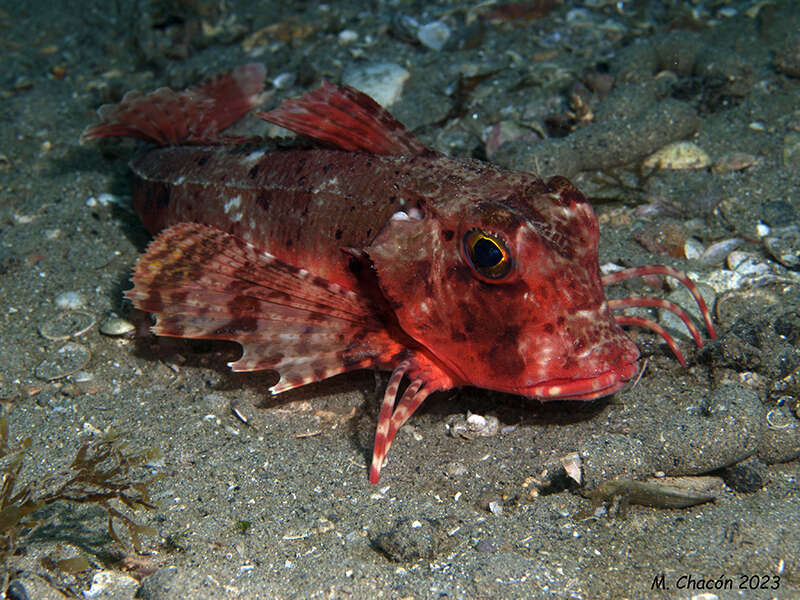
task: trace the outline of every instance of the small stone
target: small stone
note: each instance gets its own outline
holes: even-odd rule
[[[503,515],[503,506],[501,502],[497,501],[490,501],[488,504],[488,508],[491,513],[497,516]]]
[[[65,340],[71,337],[76,337],[88,331],[95,323],[95,318],[89,313],[82,311],[69,311],[58,314],[54,317],[43,322],[38,328],[40,335],[49,340],[58,341]]]
[[[354,42],[358,40],[358,33],[354,31],[349,29],[345,29],[340,32],[338,36],[339,43],[344,44],[349,44]]]
[[[100,571],[93,576],[91,585],[89,589],[83,592],[83,596],[88,599],[99,598],[114,598],[133,597],[129,595],[135,593],[140,583],[132,577],[115,571]]]
[[[342,82],[355,88],[370,96],[384,108],[389,106],[398,100],[401,96],[403,87],[410,75],[406,69],[395,63],[373,63],[347,69],[342,76]]]
[[[102,334],[110,336],[122,336],[132,332],[135,330],[135,325],[129,321],[120,317],[114,316],[109,316],[101,322],[99,329]]]
[[[72,342],[68,342],[56,350],[49,352],[43,361],[36,367],[35,372],[36,377],[46,381],[50,381],[63,378],[83,368],[89,361],[91,357],[91,352],[87,347],[77,343]]]
[[[54,302],[57,307],[66,310],[75,310],[82,309],[87,307],[87,301],[85,296],[81,292],[75,291],[68,291],[60,294],[55,297]]]
[[[692,142],[681,141],[669,144],[656,151],[644,161],[644,166],[648,168],[653,168],[674,170],[693,169],[705,168],[710,165],[711,161],[707,153],[701,148]]]
[[[428,48],[436,51],[440,51],[444,47],[451,35],[451,30],[443,21],[435,21],[430,23],[420,26],[417,32],[417,37],[422,44]]]
[[[768,251],[776,260],[787,268],[794,269],[800,267],[800,226],[793,225],[788,227],[772,228],[771,233],[762,239],[764,245]]]

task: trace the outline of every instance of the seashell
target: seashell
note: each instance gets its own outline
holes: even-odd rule
[[[54,341],[59,341],[78,336],[88,331],[95,323],[95,318],[89,313],[82,311],[68,311],[57,314],[55,317],[48,319],[39,325],[38,330],[42,337]]]
[[[54,302],[57,307],[66,310],[76,310],[86,308],[88,303],[86,297],[81,292],[75,291],[68,291],[60,294],[55,297]]]
[[[706,248],[699,259],[702,264],[710,266],[720,264],[738,247],[745,241],[740,238],[731,238],[717,242]]]
[[[712,164],[712,171],[716,173],[726,173],[743,170],[755,165],[758,161],[757,157],[748,153],[738,152],[727,153]]]
[[[91,357],[91,352],[87,347],[77,343],[72,342],[68,342],[56,350],[49,352],[46,356],[44,360],[39,363],[35,370],[35,376],[39,379],[46,381],[50,381],[63,378],[83,368],[89,361]]]
[[[573,479],[576,483],[581,484],[582,478],[582,460],[576,451],[565,456],[560,459],[561,464],[569,478]]]
[[[466,439],[471,440],[477,437],[490,437],[496,435],[499,430],[499,419],[494,416],[485,416],[469,413],[468,412],[465,420],[463,417],[457,416],[454,421],[448,425],[449,433],[454,437],[460,437]]]
[[[702,148],[691,142],[682,141],[672,143],[665,146],[658,150],[646,159],[643,164],[648,168],[666,169],[675,170],[704,168],[710,165],[711,161],[709,156]]]
[[[686,258],[691,260],[698,259],[704,254],[705,250],[704,246],[700,241],[695,238],[691,237],[685,240],[684,247],[684,254]]]
[[[135,326],[131,322],[116,316],[109,316],[101,322],[99,329],[102,334],[110,336],[120,336],[125,335],[135,330]]]

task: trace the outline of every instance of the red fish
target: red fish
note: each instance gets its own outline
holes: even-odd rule
[[[396,432],[431,392],[469,385],[545,400],[563,398],[589,400],[615,393],[638,373],[639,350],[619,325],[640,325],[659,333],[685,365],[676,343],[662,327],[641,317],[615,315],[611,310],[632,306],[657,306],[675,312],[686,324],[698,345],[703,345],[699,331],[682,309],[662,299],[641,296],[606,301],[603,286],[633,277],[656,273],[677,278],[694,295],[711,336],[715,335],[706,306],[690,279],[675,269],[651,264],[601,277],[598,265],[598,221],[587,199],[563,176],[544,181],[533,174],[508,171],[477,160],[450,158],[425,146],[368,95],[328,83],[259,117],[319,142],[316,147],[267,151],[251,138],[227,137],[220,132],[262,102],[264,71],[259,65],[247,65],[180,93],[164,88],[150,94],[129,93],[119,105],[100,107],[101,122],[85,130],[82,140],[118,135],[142,139],[158,146],[133,159],[133,204],[148,229],[157,236],[135,266],[134,287],[126,293],[136,307],[155,314],[157,335],[236,341],[245,349],[241,358],[230,365],[234,371],[277,370],[281,379],[272,389],[274,394],[358,368],[392,370],[379,415],[370,478],[375,484]]]

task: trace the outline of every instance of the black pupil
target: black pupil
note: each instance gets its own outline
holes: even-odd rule
[[[473,249],[473,261],[477,267],[493,267],[499,264],[503,258],[503,254],[497,244],[486,238],[482,238],[475,242]]]

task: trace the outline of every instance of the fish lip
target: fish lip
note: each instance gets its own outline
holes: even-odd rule
[[[542,381],[536,384],[518,389],[516,393],[528,397],[539,399],[543,401],[565,399],[591,400],[609,395],[624,387],[628,382],[638,374],[639,370],[638,360],[631,360],[615,367],[589,377]]]

